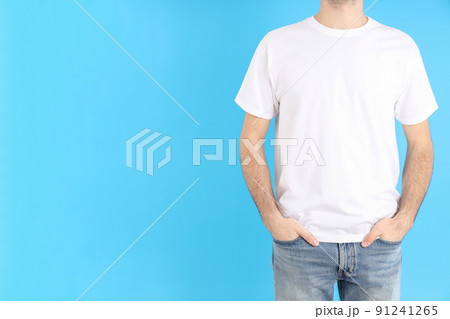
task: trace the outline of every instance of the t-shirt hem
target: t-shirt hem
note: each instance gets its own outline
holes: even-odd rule
[[[366,234],[361,235],[341,236],[327,236],[315,235],[315,236],[319,242],[328,243],[344,243],[361,242],[364,238]]]

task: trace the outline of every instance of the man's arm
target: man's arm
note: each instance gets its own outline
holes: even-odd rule
[[[267,133],[270,124],[270,120],[256,117],[250,114],[246,113],[240,139],[240,151],[241,165],[245,181],[253,199],[259,211],[264,224],[275,239],[285,241],[292,240],[300,236],[314,246],[319,244],[316,238],[297,221],[291,218],[285,218],[280,212],[274,197],[269,169],[266,161],[265,152],[263,141]],[[256,151],[259,145],[262,146]],[[289,211],[284,213],[289,215]]]
[[[398,210],[393,218],[385,218],[379,221],[365,238],[362,243],[363,247],[368,246],[379,236],[389,241],[396,241],[401,240],[412,227],[417,214],[425,196],[431,179],[433,167],[433,147],[430,134],[428,120],[415,125],[403,125],[403,129],[407,140],[407,154],[403,172],[402,183],[402,193]]]

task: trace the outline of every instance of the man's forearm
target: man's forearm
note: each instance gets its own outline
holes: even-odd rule
[[[241,165],[245,181],[253,199],[259,211],[264,224],[274,239],[281,241],[289,241],[301,237],[314,247],[319,245],[318,239],[298,221],[292,218],[286,218],[281,214],[273,193],[270,173],[265,154],[264,143],[264,139],[270,124],[270,120],[257,117],[246,112],[240,139],[240,151]],[[289,214],[280,206],[284,213]]]
[[[433,149],[431,141],[430,142],[420,144],[420,143],[409,145],[408,146],[405,164],[403,172],[402,183],[402,193],[398,210],[394,218],[401,220],[411,228],[428,189],[432,174],[433,166]]]
[[[264,145],[258,150],[259,158],[256,160],[248,149],[248,143],[252,142],[248,140],[245,141],[241,139],[240,142],[240,156],[242,165],[241,165],[245,181],[253,199],[261,215],[262,220],[266,225],[266,221],[273,217],[280,217],[280,213],[276,204],[272,188],[271,178],[269,168],[266,161]]]

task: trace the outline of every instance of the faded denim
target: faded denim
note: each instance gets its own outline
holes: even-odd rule
[[[337,281],[340,299],[344,301],[396,301],[400,299],[400,286],[402,257],[401,252],[401,242],[389,242],[378,238],[373,244],[366,248],[361,247],[360,242],[352,243],[320,243],[319,247],[312,246],[300,237],[291,241],[280,241],[274,240],[273,244],[272,265],[274,277],[275,300],[293,300],[332,301],[334,294],[334,287]]]

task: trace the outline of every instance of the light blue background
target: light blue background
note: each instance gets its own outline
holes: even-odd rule
[[[272,300],[271,237],[262,224],[244,183],[239,166],[228,166],[226,162],[203,162],[201,166],[192,166],[192,138],[238,138],[244,114],[233,102],[253,53],[259,41],[267,31],[308,18],[318,10],[318,0],[236,1],[143,1],[79,0],[80,4],[198,120],[200,127],[191,121],[119,47],[71,0],[37,1],[0,0],[0,300],[74,300],[199,176],[199,181],[128,253],[111,268],[85,296],[82,300]],[[450,2],[446,0],[421,1],[379,0],[368,13],[374,19],[407,32],[416,40],[421,50],[440,109],[430,119],[436,154],[433,181],[414,228],[404,240],[403,300],[450,300],[448,227],[450,220],[448,204],[450,143],[448,139],[450,66],[448,62],[450,23]],[[125,166],[125,140],[146,127],[172,136],[172,161],[152,177]],[[405,155],[405,142],[403,136],[399,140],[402,163]]]

